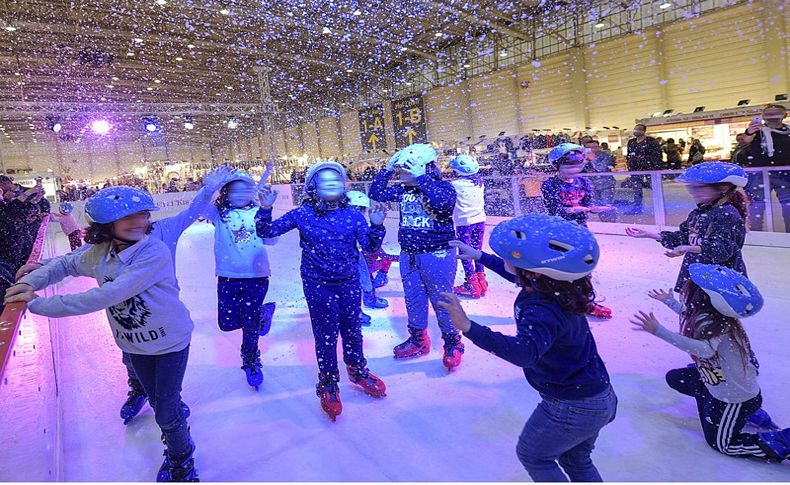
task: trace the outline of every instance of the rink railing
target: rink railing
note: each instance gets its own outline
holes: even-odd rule
[[[14,352],[13,347],[16,337],[20,332],[19,328],[27,307],[25,303],[21,302],[17,302],[6,305],[0,317],[0,379],[4,379],[5,374],[5,370]],[[38,231],[37,236],[27,263],[31,263],[38,262],[41,257],[46,237],[49,219],[47,216],[43,218]]]
[[[594,204],[613,206],[613,211],[590,215],[590,227],[595,233],[612,234],[623,234],[625,227],[634,226],[662,230],[675,230],[696,206],[682,184],[674,181],[684,170],[664,170],[660,171],[634,171],[591,173],[579,174],[590,180],[596,193]],[[545,212],[540,191],[540,183],[553,174],[535,173],[520,175],[483,177],[485,184],[485,208],[491,225],[503,219],[531,213]],[[790,166],[744,168],[749,175],[760,174],[759,184],[756,188],[761,191],[766,202],[761,221],[764,230],[751,229],[747,237],[747,244],[786,247],[790,247],[790,227],[786,228],[782,216],[782,208],[774,192],[776,188],[782,189],[784,183],[771,175],[786,170],[790,175]],[[303,184],[291,184],[291,199],[295,204],[302,198]],[[368,192],[372,182],[368,181],[350,182],[349,189]],[[397,216],[397,208],[392,204],[390,216]],[[641,204],[637,196],[641,192]]]

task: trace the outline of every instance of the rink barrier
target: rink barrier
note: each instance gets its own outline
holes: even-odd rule
[[[15,302],[5,306],[4,310],[0,316],[0,379],[5,379],[5,372],[7,365],[14,353],[13,346],[17,336],[20,332],[19,328],[27,307],[24,302]],[[49,216],[45,216],[42,221],[37,233],[36,240],[26,263],[34,263],[40,261],[47,233],[49,221]]]
[[[588,225],[595,234],[625,235],[625,227],[637,227],[654,231],[675,231],[696,206],[682,184],[673,182],[684,170],[664,170],[660,171],[629,171],[579,174],[590,180],[596,190],[603,186],[608,189],[607,200],[596,200],[596,205],[612,205],[616,210],[606,213],[590,215]],[[510,176],[485,176],[485,207],[488,218],[487,225],[493,225],[500,221],[525,214],[545,212],[540,191],[540,182],[553,174],[526,174]],[[790,248],[790,226],[782,231],[781,207],[777,199],[771,197],[770,174],[777,171],[790,171],[790,166],[775,167],[745,167],[747,174],[760,173],[762,177],[762,189],[766,203],[763,217],[765,231],[748,231],[745,244],[753,246],[769,246]],[[349,182],[349,190],[358,190],[368,193],[372,182],[366,181]],[[638,206],[634,204],[637,180],[642,181],[643,203]],[[303,184],[291,184],[292,200],[300,200],[303,190]],[[396,204],[390,204],[389,218],[398,218],[398,209]]]

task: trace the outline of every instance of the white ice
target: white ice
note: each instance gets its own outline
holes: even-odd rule
[[[201,480],[216,481],[529,481],[514,452],[519,432],[540,398],[523,377],[522,370],[479,349],[467,341],[463,365],[450,375],[441,364],[441,336],[431,312],[432,354],[414,360],[394,361],[391,348],[406,337],[406,316],[397,264],[390,273],[391,284],[378,292],[391,301],[389,310],[365,310],[374,317],[372,326],[363,329],[370,370],[387,382],[388,396],[378,401],[363,394],[342,375],[343,414],[333,424],[321,411],[314,389],[317,371],[309,319],[300,284],[298,236],[294,231],[269,250],[273,276],[267,301],[278,302],[272,332],[261,340],[264,382],[258,393],[246,384],[239,357],[240,333],[222,333],[217,328],[212,226],[199,222],[185,233],[179,245],[177,267],[183,298],[196,324],[182,395],[193,411],[189,423],[197,448],[195,457]],[[647,289],[672,287],[681,260],[666,258],[656,242],[601,234],[602,260],[595,274],[597,290],[616,314],[612,321],[591,321],[591,326],[620,402],[616,420],[602,430],[592,458],[606,481],[788,481],[790,466],[724,456],[711,449],[704,441],[693,400],[666,387],[664,372],[691,362],[688,356],[649,335],[632,331],[627,318],[639,309],[654,310],[666,327],[675,328],[677,317],[646,295]],[[127,427],[117,415],[126,393],[126,374],[102,313],[55,321],[57,396],[43,397],[32,388],[20,389],[17,377],[26,372],[40,376],[39,389],[52,387],[51,376],[37,368],[50,361],[47,342],[37,342],[42,352],[26,369],[10,368],[10,382],[0,388],[6,450],[0,457],[0,480],[151,481],[161,463],[163,447],[149,406]],[[764,407],[780,425],[790,426],[790,413],[787,369],[790,249],[746,247],[744,251],[750,274],[767,299],[763,312],[745,323],[759,361]],[[488,297],[463,304],[474,320],[505,333],[515,333],[511,309],[517,288],[492,274]],[[41,406],[60,414],[60,425],[43,432],[52,434],[46,461],[33,456],[42,450],[13,449],[30,441],[18,433],[41,433],[41,423],[25,421],[25,416],[41,416]],[[47,321],[39,317],[28,317],[17,350],[28,352]],[[87,279],[71,279],[59,285],[59,292],[79,292],[95,285]],[[385,247],[396,249],[396,223],[390,218]],[[66,245],[61,233],[57,241],[60,251]]]

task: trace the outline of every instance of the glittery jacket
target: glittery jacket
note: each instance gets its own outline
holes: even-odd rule
[[[223,220],[215,207],[211,206],[206,213],[206,218],[215,225],[214,247],[216,275],[231,278],[248,278],[267,277],[272,276],[267,251],[264,245],[275,245],[278,238],[271,238],[261,239],[256,233],[255,216],[258,211],[258,206],[239,209],[231,209]]]

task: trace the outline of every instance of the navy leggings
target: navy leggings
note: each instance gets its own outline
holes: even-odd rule
[[[258,349],[259,330],[261,318],[261,310],[269,285],[269,277],[249,278],[230,278],[219,276],[217,289],[218,295],[218,320],[219,328],[225,332],[241,329],[243,335],[241,349],[241,353],[245,355],[254,354]]]
[[[478,250],[482,250],[483,241],[485,230],[485,222],[480,222],[474,224],[456,227],[456,235],[458,240]],[[462,260],[462,265],[467,278],[476,272],[484,272],[484,266],[480,261]]]
[[[303,288],[309,311],[315,342],[316,355],[320,372],[329,373],[338,371],[337,347],[338,335],[342,336],[343,359],[346,364],[362,367],[367,366],[363,351],[363,340],[359,318],[361,306],[361,291],[359,279],[342,282],[320,282],[303,278]]]

